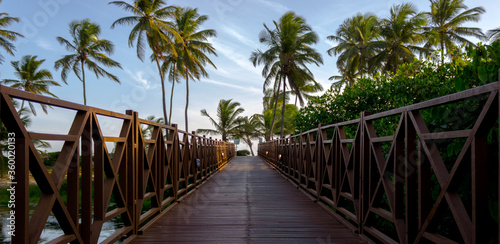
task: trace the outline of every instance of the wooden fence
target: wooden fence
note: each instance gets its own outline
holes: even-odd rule
[[[323,206],[327,208],[345,224],[371,242],[380,243],[499,243],[499,207],[498,203],[499,189],[499,100],[500,82],[483,86],[421,103],[376,114],[365,112],[358,119],[316,128],[284,139],[259,144],[258,154]]]
[[[154,123],[139,118],[137,112],[129,111],[124,114],[117,113],[24,92],[0,85],[0,118],[7,130],[10,142],[15,146],[15,165],[9,175],[15,183],[15,208],[15,236],[12,236],[12,243],[37,243],[52,210],[64,234],[49,243],[97,243],[104,223],[114,219],[122,223],[121,227],[102,243],[113,243],[119,240],[129,241],[146,228],[159,216],[225,165],[235,154],[235,149],[233,144],[215,140],[179,130],[176,125],[170,126]],[[26,100],[76,112],[68,134],[47,134],[28,131],[24,125],[13,103],[13,99]],[[61,152],[50,174],[32,140],[55,141],[64,141]],[[104,129],[99,122],[100,117],[108,117],[121,121],[121,129],[117,137],[103,136]],[[42,194],[34,210],[30,214],[29,183],[30,175],[34,178]],[[65,183],[67,195],[65,201],[60,193],[62,184]],[[141,129],[150,128],[150,138],[144,138]],[[115,147],[113,152],[108,151],[107,142],[114,143]]]

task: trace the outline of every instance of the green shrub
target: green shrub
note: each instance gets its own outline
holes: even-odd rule
[[[238,150],[237,152],[237,156],[248,156],[250,155],[250,151],[248,150]]]
[[[50,167],[54,166],[58,157],[59,157],[60,152],[49,152],[44,160],[44,165]]]

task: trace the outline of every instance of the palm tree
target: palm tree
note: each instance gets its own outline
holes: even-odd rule
[[[499,28],[493,29],[488,31],[487,34],[488,37],[491,42],[497,41],[500,40],[500,26]]]
[[[43,94],[52,96],[57,98],[58,97],[49,91],[49,86],[53,85],[56,86],[60,86],[60,84],[52,79],[53,77],[50,71],[46,69],[39,69],[41,65],[45,62],[45,59],[37,60],[37,56],[26,55],[22,57],[21,61],[12,61],[11,64],[15,70],[15,76],[19,79],[5,79],[1,81],[2,84],[9,85],[14,88],[37,94]],[[36,111],[33,104],[28,101],[28,103],[32,113],[36,116]],[[47,113],[47,105],[43,104],[40,104],[44,112]],[[21,105],[21,111],[24,107],[24,99]]]
[[[114,1],[109,3],[122,8],[126,11],[133,13],[133,16],[124,17],[117,20],[111,26],[112,30],[117,25],[134,25],[129,35],[128,43],[129,47],[133,47],[136,41],[137,56],[142,62],[144,59],[146,42],[153,53],[153,57],[156,62],[161,81],[162,89],[163,118],[167,118],[166,107],[166,100],[164,78],[163,71],[160,64],[160,60],[163,52],[169,52],[175,54],[175,50],[172,49],[170,37],[177,35],[176,31],[169,25],[166,19],[171,17],[172,13],[176,7],[166,5],[165,1],[161,0],[135,0],[132,5],[123,1]],[[170,121],[165,121],[169,123]]]
[[[352,85],[358,77],[362,77],[366,74],[372,73],[372,70],[369,70],[369,60],[375,55],[377,48],[375,42],[381,33],[378,28],[379,22],[378,18],[374,15],[368,14],[363,15],[359,13],[358,14],[345,20],[336,31],[336,35],[331,35],[327,37],[328,40],[338,42],[337,46],[330,48],[327,52],[330,56],[339,55],[336,63],[342,75],[346,79],[347,85]],[[337,77],[330,77],[330,79],[334,79]]]
[[[88,18],[80,21],[72,21],[69,25],[69,29],[72,40],[70,41],[61,37],[57,37],[58,42],[65,47],[69,51],[73,54],[66,55],[55,62],[55,70],[62,68],[61,75],[62,80],[67,84],[68,73],[72,70],[78,78],[83,84],[83,91],[84,103],[86,106],[86,84],[85,67],[94,73],[96,77],[105,76],[118,83],[120,83],[119,79],[114,75],[108,72],[98,64],[101,64],[107,67],[115,67],[122,68],[120,64],[107,56],[113,53],[114,46],[111,41],[104,39],[98,39],[101,32],[100,26],[96,23],[92,23]]]
[[[273,109],[273,106],[277,100],[278,104],[282,104],[283,99],[282,92],[279,92],[269,88],[266,88],[264,91],[263,104],[264,110],[268,110]],[[286,102],[290,102],[290,95],[293,95],[291,91],[287,91],[285,96]]]
[[[456,48],[455,43],[472,45],[476,45],[463,37],[468,36],[484,39],[485,37],[480,28],[470,27],[463,27],[464,24],[471,21],[478,22],[481,16],[486,10],[482,7],[477,7],[470,9],[464,4],[464,0],[430,0],[431,6],[431,11],[426,13],[429,18],[429,26],[424,29],[432,36],[426,46],[438,46],[441,50],[441,63],[444,63],[444,50],[450,50]]]
[[[8,164],[8,160],[4,155],[3,151],[8,151],[8,148],[9,144],[7,143],[8,137],[9,139],[8,133],[10,132],[6,126],[5,126],[4,122],[0,120],[0,164],[1,162],[0,171],[0,177],[4,177],[5,171],[7,168]],[[12,99],[13,104],[17,111],[22,123],[23,123],[26,128],[31,122],[31,120],[29,117],[27,108],[21,108],[20,109],[19,104],[16,100]]]
[[[227,100],[221,99],[218,105],[217,112],[217,120],[211,117],[205,109],[201,110],[202,116],[208,117],[215,129],[197,129],[197,134],[218,135],[218,134],[222,135],[222,140],[227,141],[228,137],[233,136],[235,132],[235,128],[239,125],[238,116],[245,110],[240,107],[240,102],[232,102],[232,99]]]
[[[310,45],[317,43],[318,39],[317,35],[302,17],[297,16],[291,11],[284,14],[278,22],[274,21],[275,29],[271,31],[264,23],[264,29],[259,36],[259,41],[269,47],[267,51],[257,50],[252,53],[250,59],[255,66],[262,64],[264,65],[262,74],[265,79],[264,84],[264,88],[268,87],[272,81],[275,88],[278,81],[278,87],[277,91],[281,90],[279,83],[283,82],[283,97],[285,96],[287,84],[297,97],[302,104],[304,102],[300,88],[309,82],[314,81],[314,77],[308,68],[306,64],[322,64],[322,56],[314,49]],[[285,110],[285,102],[282,104],[282,128]],[[280,133],[283,138],[283,128]]]
[[[258,115],[255,115],[250,117],[240,117],[238,120],[238,125],[235,130],[235,136],[239,137],[240,138],[249,146],[251,153],[252,156],[255,156],[252,146],[253,146],[252,140],[257,139],[263,134],[260,129],[261,125],[259,121]]]
[[[258,121],[261,127],[262,135],[266,139],[264,140],[269,141],[273,139],[272,136],[281,133],[281,124],[272,124],[273,115],[278,114],[281,114],[281,108],[279,108],[277,113],[276,113],[271,109],[264,110],[263,113],[264,114],[254,115]],[[298,113],[298,109],[295,105],[291,104],[286,104],[285,107],[286,113],[285,111],[283,134],[288,135],[292,134],[295,130],[295,118]],[[277,118],[281,121],[281,116]]]
[[[345,66],[338,68],[341,74],[342,75],[336,75],[329,77],[329,80],[335,80],[335,82],[333,82],[331,86],[332,88],[336,87],[340,88],[344,85],[349,86],[353,85],[356,81],[357,77],[359,77],[359,72],[356,70],[347,70]]]
[[[426,23],[426,16],[424,12],[418,13],[415,5],[408,3],[397,5],[395,5],[391,8],[389,16],[381,21],[381,33],[382,40],[374,43],[380,50],[374,58],[372,62],[370,62],[373,67],[382,66],[380,70],[384,73],[391,72],[395,74],[399,66],[404,63],[411,63],[415,58],[415,53],[424,54],[428,53],[429,49],[418,46],[418,45],[426,40],[422,30]]]
[[[141,127],[141,131],[143,138],[151,137],[154,129],[154,127],[149,125],[142,128]],[[157,118],[153,115],[146,117],[146,120],[154,123],[161,124],[165,124],[165,122],[163,118],[161,117]]]
[[[188,117],[189,95],[189,80],[198,80],[202,77],[208,77],[208,73],[205,69],[207,63],[215,68],[217,68],[205,53],[212,54],[216,56],[215,49],[208,41],[208,38],[216,37],[216,31],[212,29],[199,30],[208,19],[207,15],[200,15],[197,11],[197,9],[187,8],[177,8],[173,13],[174,19],[172,25],[176,30],[179,35],[175,37],[174,48],[177,54],[177,63],[175,66],[180,75],[186,79],[186,96],[185,119],[185,130],[188,131]]]
[[[163,58],[163,63],[161,67],[163,75],[167,75],[169,81],[172,82],[171,94],[170,99],[170,105],[169,114],[167,122],[168,125],[170,125],[172,121],[171,120],[173,105],[173,101],[174,89],[175,83],[180,83],[180,74],[185,72],[183,72],[179,71],[177,64],[178,60],[178,56],[176,55],[168,54],[170,55],[165,55]]]
[[[1,162],[0,169],[0,177],[3,177],[4,175],[8,160],[4,156],[3,152],[8,150],[9,145],[7,142],[9,130],[8,130],[3,121],[0,121],[0,164]],[[29,112],[27,108],[19,107],[17,100],[12,100],[14,106],[17,110],[20,120],[27,129],[31,125],[32,121],[29,116]],[[42,157],[47,155],[45,149],[52,148],[49,142],[38,140],[33,140],[33,143],[38,152]]]
[[[301,86],[299,90],[301,94],[302,97],[308,100],[312,97],[312,94],[322,91],[323,91],[323,88],[321,84],[314,81],[309,83],[304,83],[300,84]],[[295,99],[295,104],[293,105],[297,106],[298,98],[298,96],[296,96]],[[304,102],[303,101],[299,104],[302,106],[304,106]]]
[[[4,28],[8,26],[14,22],[20,22],[19,18],[15,17],[10,17],[8,13],[2,12],[4,13],[0,13],[0,47],[4,49],[5,51],[13,56],[14,56],[15,46],[10,42],[15,41],[16,41],[18,37],[24,37],[24,36],[16,32],[4,29]],[[2,55],[0,53],[0,64],[2,63],[4,59]],[[3,0],[0,0],[0,5],[2,1]]]

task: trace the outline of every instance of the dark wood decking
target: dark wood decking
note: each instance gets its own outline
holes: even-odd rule
[[[152,242],[171,243],[317,243],[321,244],[334,243],[364,243],[358,237],[276,172],[259,157],[236,157],[231,163],[193,194],[169,211],[142,235],[135,239],[135,243],[148,243]]]

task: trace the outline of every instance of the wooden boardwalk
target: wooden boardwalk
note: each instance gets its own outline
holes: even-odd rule
[[[320,244],[341,243],[364,243],[358,236],[354,234],[275,171],[261,159],[257,157],[235,157],[230,164],[218,173],[198,190],[170,210],[152,226],[134,240],[135,243],[281,243],[316,243]]]

